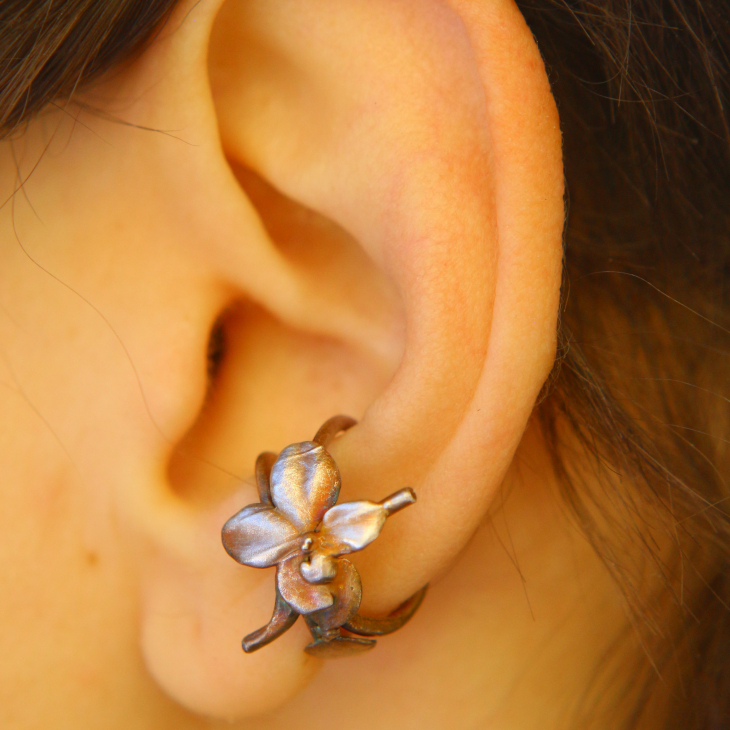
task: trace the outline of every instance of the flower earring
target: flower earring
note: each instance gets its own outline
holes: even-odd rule
[[[260,502],[246,507],[228,520],[222,530],[223,545],[230,556],[243,565],[259,568],[276,566],[276,601],[273,615],[268,625],[243,638],[243,651],[250,653],[279,638],[302,614],[314,639],[304,650],[309,654],[326,658],[347,656],[369,650],[376,644],[374,639],[358,638],[388,634],[400,628],[413,616],[425,595],[426,587],[417,592],[386,618],[369,618],[358,615],[362,592],[360,576],[352,563],[342,556],[361,550],[378,536],[388,516],[416,502],[416,494],[411,488],[401,489],[380,502],[358,501],[336,505],[341,484],[339,470],[325,447],[339,433],[355,425],[356,421],[346,416],[334,416],[323,425],[312,440],[287,446],[279,455],[264,451],[257,459],[255,472]]]

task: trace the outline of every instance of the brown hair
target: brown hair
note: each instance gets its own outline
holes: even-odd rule
[[[88,83],[117,63],[140,49],[175,5],[177,0],[76,0],[56,2],[45,0],[4,0],[0,5],[0,130],[7,132],[17,128],[48,104],[70,98],[76,89]]]
[[[705,0],[517,0],[539,41],[558,101],[564,130],[566,175],[570,193],[560,355],[538,410],[571,511],[621,586],[640,624],[646,652],[630,677],[622,670],[595,685],[611,683],[630,705],[625,727],[638,727],[647,719],[660,675],[676,686],[662,723],[666,729],[709,730],[730,727],[730,490],[724,476],[730,473],[730,394],[722,392],[730,349],[730,321],[724,305],[730,262],[728,203],[730,199],[730,133],[725,109],[728,100],[730,20],[723,3]],[[145,46],[176,0],[9,0],[0,4],[0,132],[10,134],[50,103],[69,98],[75,90]],[[587,459],[565,458],[578,449]],[[668,552],[658,548],[662,541],[672,544]],[[637,543],[645,560],[636,563]],[[648,572],[664,579],[646,581]]]
[[[567,230],[561,354],[539,413],[549,441],[566,500],[640,619],[637,627],[646,648],[640,668],[614,678],[632,704],[626,727],[645,727],[658,687],[667,703],[662,727],[703,730],[730,727],[730,487],[725,480],[730,473],[730,393],[723,391],[730,352],[730,319],[725,301],[730,269],[730,137],[727,114],[730,50],[730,23],[724,3],[675,0],[549,0],[522,4],[550,70],[564,130],[566,179],[570,200]],[[578,447],[588,459],[567,459]]]

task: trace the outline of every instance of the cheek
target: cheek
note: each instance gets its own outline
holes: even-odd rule
[[[205,356],[207,336],[226,296],[210,282],[212,277],[181,249],[171,250],[176,231],[143,240],[140,224],[128,213],[129,225],[120,228],[94,206],[83,206],[83,181],[67,180],[65,195],[41,175],[27,191],[37,215],[19,195],[14,206],[0,210],[0,612],[0,727],[18,717],[35,727],[55,727],[60,707],[73,718],[75,709],[89,717],[115,717],[134,726],[134,706],[159,707],[170,704],[145,673],[139,651],[139,594],[134,551],[118,509],[120,497],[144,488],[159,494],[166,455],[197,414],[206,392]],[[57,164],[73,171],[73,149]],[[128,702],[131,692],[141,699],[138,705]],[[81,196],[70,205],[69,189]],[[148,220],[149,232],[161,228]],[[110,704],[109,697],[126,698]]]
[[[4,387],[0,396],[0,482],[0,625],[0,725],[14,718],[34,719],[42,726],[52,726],[60,708],[88,707],[90,693],[106,696],[109,691],[116,692],[123,682],[121,672],[135,663],[135,604],[125,555],[119,551],[113,525],[101,500],[89,504],[81,477],[49,427],[23,396]],[[40,686],[44,690],[29,695],[29,688]],[[115,674],[104,668],[117,667]]]

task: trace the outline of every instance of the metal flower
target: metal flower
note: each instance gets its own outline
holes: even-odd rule
[[[350,427],[355,421],[345,417],[335,417],[324,424],[313,440],[287,446],[279,456],[266,452],[257,458],[256,473],[260,502],[246,507],[227,521],[222,530],[224,548],[238,563],[257,568],[276,567],[277,600],[274,615],[268,625],[243,639],[244,651],[252,651],[270,642],[293,625],[298,615],[304,615],[315,639],[307,648],[310,653],[333,656],[371,648],[375,641],[343,636],[340,628],[366,635],[388,633],[407,621],[421,602],[422,590],[386,620],[355,618],[361,599],[361,582],[354,565],[342,556],[362,549],[377,537],[389,515],[415,502],[415,494],[411,488],[402,489],[380,502],[358,501],[336,505],[341,484],[339,470],[324,446],[338,432]]]

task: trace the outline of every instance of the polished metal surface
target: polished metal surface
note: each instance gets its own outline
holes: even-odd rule
[[[410,597],[387,617],[383,618],[374,618],[362,616],[356,613],[343,624],[343,628],[355,634],[362,636],[378,636],[392,633],[406,624],[419,608],[426,594],[427,586],[425,586],[416,593]]]
[[[386,618],[361,617],[357,612],[363,595],[360,576],[352,563],[342,556],[361,550],[378,537],[388,517],[417,501],[412,488],[404,488],[378,502],[363,500],[336,505],[341,485],[338,468],[325,448],[337,434],[355,425],[355,420],[345,416],[335,416],[322,425],[313,440],[287,446],[278,456],[270,452],[260,454],[256,462],[255,473],[260,502],[246,507],[227,521],[222,530],[222,542],[228,554],[241,564],[257,568],[276,567],[276,601],[272,618],[266,626],[246,636],[243,641],[244,652],[250,653],[266,645],[289,629],[300,615],[304,616],[314,641],[304,648],[307,653],[324,658],[348,656],[371,649],[376,641],[349,635],[372,636],[383,635],[401,628],[413,615],[423,599],[426,588],[421,589]]]

